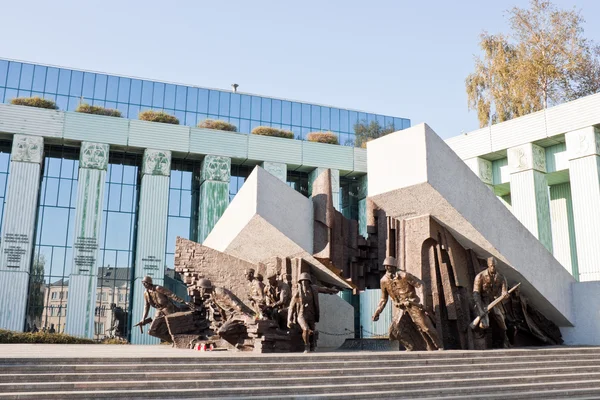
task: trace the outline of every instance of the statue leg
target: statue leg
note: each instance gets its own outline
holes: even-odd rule
[[[510,343],[508,339],[507,332],[507,328],[505,319],[504,310],[501,304],[499,305],[493,308],[490,313],[491,317],[495,319],[494,320],[498,328],[502,332],[498,333],[501,335],[503,343],[502,344],[504,348],[510,348]]]
[[[440,339],[438,335],[437,330],[434,326],[431,320],[420,307],[410,305],[407,309],[411,318],[419,330],[424,339],[426,343],[432,342],[437,349],[443,349],[443,343]]]
[[[310,350],[310,338],[312,334],[313,333],[309,324],[305,319],[303,315],[299,315],[297,319],[298,324],[301,328],[303,332],[302,335],[303,340],[305,345],[305,352],[309,352]]]

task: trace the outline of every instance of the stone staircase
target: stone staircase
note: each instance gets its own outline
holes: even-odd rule
[[[259,355],[236,353],[184,351],[185,356],[119,356],[119,349],[106,356],[73,357],[67,352],[62,356],[45,357],[41,355],[4,358],[0,354],[0,399],[47,399],[98,398],[117,399],[180,398],[208,399],[221,398],[328,398],[361,399],[384,398],[407,399],[427,398],[464,399],[600,399],[600,347],[564,347],[483,351],[395,352],[338,352],[309,354]]]

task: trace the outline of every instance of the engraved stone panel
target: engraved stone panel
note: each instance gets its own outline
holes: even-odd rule
[[[202,162],[201,173],[201,181],[209,180],[213,181],[228,182],[230,181],[231,158],[222,156],[207,155]]]
[[[469,167],[485,184],[489,185],[493,185],[493,175],[492,162],[488,160],[484,159],[480,157],[469,159],[464,161]]]
[[[510,173],[514,173],[534,169],[545,173],[546,171],[545,148],[531,143],[526,144],[508,149],[508,160]]]
[[[576,131],[568,132],[565,136],[567,146],[567,150],[569,159],[573,159],[593,155],[600,155],[600,131],[592,126],[587,128],[581,129]]]
[[[142,171],[143,174],[148,175],[157,175],[168,176],[170,175],[171,151],[161,150],[146,149],[144,153]]]
[[[15,134],[13,138],[13,142],[11,156],[11,160],[14,161],[36,163],[42,163],[44,146],[43,143],[43,137]]]
[[[88,142],[82,142],[81,146],[80,157],[80,168],[86,168],[103,170],[107,170],[109,151],[109,145],[107,144]]]
[[[278,178],[283,182],[287,182],[287,165],[284,163],[272,162],[266,161],[262,163],[262,167],[267,171]]]

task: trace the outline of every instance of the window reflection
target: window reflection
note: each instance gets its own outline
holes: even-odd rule
[[[6,86],[9,88],[18,89],[19,85],[19,81],[21,70],[21,63],[13,62],[9,62],[8,74],[7,79]]]
[[[71,70],[61,69],[59,71],[58,86],[57,93],[60,95],[68,95],[69,93],[71,74]]]
[[[0,86],[5,86],[6,84],[6,78],[8,71],[9,62],[5,60],[0,60]]]
[[[186,110],[187,87],[178,85],[176,88],[176,97],[175,108],[179,110]]]
[[[32,86],[34,66],[30,64],[23,64],[21,70],[20,80],[19,85],[19,89],[27,90],[31,90]]]
[[[78,176],[78,150],[51,146],[46,148],[43,169],[40,198],[40,203],[38,207],[33,261],[31,269],[26,328],[33,329],[34,325],[38,329],[54,330],[56,332],[63,332],[66,319],[68,288],[68,281],[71,271],[73,234]]]
[[[175,93],[176,89],[175,85],[170,84],[166,84],[168,85],[165,85],[164,104],[164,108],[173,109],[175,108]]]
[[[83,73],[79,71],[74,71],[72,72],[70,88],[69,95],[74,96],[80,97],[82,94],[83,77]]]
[[[250,171],[249,167],[245,166],[235,165],[231,165],[231,173],[229,189],[229,193],[230,201],[234,200],[233,199],[240,189],[251,171]]]

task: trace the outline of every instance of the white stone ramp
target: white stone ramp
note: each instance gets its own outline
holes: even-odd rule
[[[313,256],[313,202],[261,167],[257,166],[249,176],[233,200],[203,243],[204,245],[239,258],[255,263],[261,262],[276,256],[281,257],[302,257],[314,266],[312,273],[320,280],[341,287],[351,289],[351,285],[318,261]]]
[[[571,290],[575,280],[553,256],[512,214],[432,129],[424,123],[411,128],[393,133],[367,143],[368,165],[368,192],[371,199],[391,217],[406,218],[429,214],[448,227],[464,247],[473,249],[480,257],[494,255],[499,261],[498,269],[511,283],[522,282],[522,290],[542,313],[560,326],[570,326],[574,321]]]

